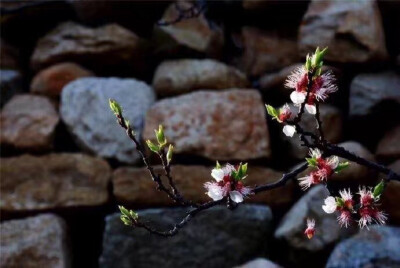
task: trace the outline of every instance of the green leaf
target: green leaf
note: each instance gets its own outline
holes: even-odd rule
[[[138,214],[132,210],[130,210],[129,213],[130,213],[130,217],[134,220],[137,220],[138,218]]]
[[[121,215],[120,218],[121,220],[124,224],[129,226],[132,225],[132,222],[130,218],[124,215]]]
[[[306,160],[308,164],[309,167],[317,167],[318,164],[316,158],[306,158]]]
[[[126,126],[128,127],[126,128],[130,128],[130,121],[126,119],[124,121]]]
[[[279,116],[278,112],[275,108],[270,105],[265,105],[267,110],[267,113],[274,118],[277,118]]]
[[[311,58],[309,54],[307,54],[306,59],[305,68],[308,72],[311,68]]]
[[[349,166],[349,162],[345,161],[347,162],[342,162],[338,164],[338,165],[334,171],[336,172],[334,173],[339,173],[341,171],[345,169]]]
[[[129,217],[130,215],[129,211],[124,207],[122,206],[118,206],[120,210],[121,213],[126,216]]]
[[[110,108],[113,112],[113,113],[117,115],[121,115],[122,113],[122,109],[118,102],[112,99],[109,99],[109,104]]]
[[[158,153],[159,152],[160,148],[159,146],[153,143],[149,140],[147,140],[146,143],[149,148],[152,152]]]
[[[379,198],[382,193],[384,189],[384,181],[382,180],[381,182],[374,187],[373,194],[374,198]]]
[[[216,162],[216,169],[221,169],[222,168],[219,162],[217,160]]]
[[[248,174],[247,173],[248,165],[248,163],[246,163],[242,165],[242,170],[244,175]]]

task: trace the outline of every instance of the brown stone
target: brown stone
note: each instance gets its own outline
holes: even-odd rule
[[[388,215],[388,216],[390,223],[395,224],[400,224],[400,205],[399,200],[400,186],[400,182],[398,181],[390,181],[387,185],[382,196],[382,208]],[[400,159],[388,166],[388,167],[397,173],[400,174]]]
[[[59,25],[39,40],[31,58],[31,65],[34,70],[40,69],[56,63],[70,61],[78,63],[88,67],[93,70],[98,70],[111,69],[117,67],[134,67],[138,68],[143,66],[142,57],[145,52],[142,40],[138,36],[126,29],[116,24],[110,24],[96,28],[89,28],[73,22],[66,22]]]
[[[269,133],[265,117],[266,112],[260,95],[257,91],[249,89],[234,89],[225,91],[200,91],[172,98],[161,100],[151,107],[147,113],[143,135],[144,139],[154,139],[154,131],[161,123],[165,128],[165,134],[169,142],[175,145],[175,153],[186,153],[203,156],[215,160],[242,160],[269,157],[270,153]]]
[[[26,155],[10,158],[2,158],[0,172],[2,180],[1,187],[1,198],[0,209],[6,211],[20,211],[50,209],[83,206],[94,206],[103,205],[108,199],[108,193],[107,188],[111,173],[110,168],[106,161],[81,154],[68,154],[54,154],[38,157]]]
[[[64,268],[69,267],[70,263],[69,255],[69,251],[67,247],[67,238],[65,222],[57,216],[52,214],[43,214],[38,216],[21,219],[2,222],[0,225],[1,234],[2,238],[0,244],[1,257],[0,262],[0,267],[31,267]]]
[[[198,16],[193,18],[181,20],[181,21],[164,26],[159,27],[158,31],[155,32],[156,36],[155,39],[158,40],[159,46],[158,51],[163,51],[167,52],[172,50],[176,52],[181,47],[197,52],[203,53],[212,57],[218,57],[220,56],[224,40],[222,30],[216,26],[211,28],[203,13]],[[174,4],[171,4],[166,10],[162,17],[161,21],[166,22],[174,21],[180,15]],[[190,8],[192,5],[186,2],[180,2],[179,5],[185,9]]]
[[[245,74],[234,68],[217,61],[209,59],[201,60],[187,59],[185,60],[166,61],[159,65],[155,73],[153,81],[153,86],[158,95],[176,95],[189,92],[200,89],[213,89],[244,88],[248,86],[249,84]]]
[[[324,131],[325,139],[331,143],[335,143],[339,142],[342,136],[342,132],[343,124],[342,115],[339,109],[330,105],[326,104],[320,104],[320,116],[322,123],[322,127]],[[308,152],[308,148],[301,146],[301,141],[295,136],[291,138],[283,135],[285,140],[289,141],[289,153],[292,157],[300,159],[305,157]],[[316,121],[313,115],[306,113],[304,113],[300,125],[307,131],[311,131],[316,130]],[[291,104],[291,108],[294,114],[298,113],[298,109]]]
[[[41,71],[33,78],[30,91],[33,93],[46,95],[50,97],[59,97],[64,86],[75,79],[83,77],[94,76],[92,72],[82,67],[77,64],[68,62],[69,63],[60,63],[52,66]]]
[[[59,121],[59,117],[53,105],[47,97],[24,94],[14,96],[4,107],[0,115],[1,126],[2,130],[0,134],[0,144],[14,147],[18,149],[37,151],[47,150],[53,148],[53,138],[56,126]]]
[[[317,46],[322,47],[329,47],[329,51],[324,58],[327,60],[337,62],[346,62],[359,63],[377,60],[381,60],[387,58],[387,53],[385,43],[385,38],[380,13],[377,5],[375,1],[323,1],[313,0],[310,4],[301,24],[299,35],[299,49],[302,56],[314,51]]]
[[[119,168],[113,172],[113,192],[118,202],[143,206],[162,206],[174,204],[165,194],[156,190],[156,186],[145,168]],[[172,175],[177,187],[185,198],[197,202],[206,202],[211,200],[205,193],[204,183],[213,180],[210,174],[213,167],[176,165],[172,167]],[[293,202],[294,196],[294,185],[290,182],[288,185],[264,193],[260,193],[247,199],[246,202],[263,203],[273,207],[284,206]],[[249,167],[249,174],[245,181],[246,186],[251,186],[260,185],[277,181],[282,177],[282,173],[273,170],[268,168],[256,167]],[[156,169],[161,175],[163,170],[159,167]]]
[[[263,32],[255,28],[247,27],[242,28],[242,34],[244,50],[240,65],[247,74],[251,76],[259,76],[267,72],[279,69],[295,63],[299,60],[296,41],[280,37],[269,33]]]
[[[393,159],[400,158],[400,125],[387,132],[378,144],[376,151],[376,155],[381,158],[389,159]]]
[[[17,50],[13,47],[8,44],[2,39],[0,39],[0,65],[1,69],[14,69],[14,70],[19,68],[19,59],[18,61],[19,54]]]

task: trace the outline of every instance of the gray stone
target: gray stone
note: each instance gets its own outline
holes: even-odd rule
[[[359,63],[378,60],[382,60],[387,58],[384,31],[382,24],[381,17],[376,1],[324,1],[312,0],[306,13],[303,18],[299,32],[299,48],[301,56],[314,51],[317,46],[322,47],[329,47],[329,50],[325,57],[326,60],[337,62],[352,62]]]
[[[269,245],[267,237],[272,229],[272,213],[268,207],[256,205],[241,205],[233,212],[222,206],[213,208],[203,212],[195,217],[175,236],[166,238],[150,234],[143,229],[134,229],[123,225],[119,218],[119,213],[107,217],[103,245],[103,252],[100,258],[100,268],[157,267],[173,268],[188,267],[231,267],[243,263],[264,253]],[[174,209],[152,209],[139,211],[139,217],[143,217],[149,223],[164,229],[169,228],[184,215],[186,209],[178,208]]]
[[[151,87],[143,82],[133,79],[103,78],[81,78],[70,83],[63,89],[61,99],[61,117],[81,147],[97,155],[107,158],[114,158],[122,162],[133,163],[137,161],[139,156],[135,149],[133,142],[127,137],[123,130],[117,123],[115,117],[110,110],[108,102],[109,98],[114,99],[119,102],[124,109],[124,115],[130,122],[137,135],[141,135],[143,122],[143,118],[147,110],[153,103],[155,99],[155,95]]]
[[[158,102],[150,109],[146,116],[145,130],[143,135],[144,139],[154,139],[154,129],[158,128],[159,123],[165,126],[165,134],[169,141],[174,144],[176,153],[188,153],[202,156],[215,160],[242,160],[269,157],[271,153],[268,129],[265,118],[266,112],[260,95],[256,90],[246,89],[233,89],[222,91],[199,91],[172,98],[165,99]]]
[[[281,221],[275,233],[275,238],[285,240],[288,245],[293,249],[298,250],[304,250],[312,252],[321,251],[344,237],[353,230],[348,230],[342,229],[338,223],[334,214],[328,214],[323,211],[322,206],[324,203],[324,199],[330,194],[323,185],[318,185],[311,188],[291,209],[284,217]],[[306,226],[306,218],[315,219],[316,225],[316,231],[314,237],[310,241],[304,233]]]
[[[397,227],[373,225],[369,230],[365,229],[356,235],[338,244],[332,253],[326,265],[327,268],[340,268],[344,267],[349,268],[365,268],[370,267],[391,268],[400,267],[400,228]]]
[[[1,236],[0,249],[1,253],[0,264],[1,267],[32,267],[61,268],[70,267],[69,251],[66,242],[66,227],[64,221],[60,218],[52,214],[43,214],[38,216],[17,220],[6,221],[0,224]]]
[[[1,69],[0,72],[0,88],[1,92],[0,99],[0,107],[4,107],[2,106],[14,95],[21,92],[22,90],[22,77],[19,71],[15,70]]]
[[[250,261],[240,266],[235,267],[237,268],[282,268],[282,267],[275,263],[267,259],[261,258],[257,258],[257,259]]]
[[[379,142],[377,146],[376,153],[376,154],[379,158],[388,159],[395,159],[400,158],[400,125],[398,125],[388,131]]]
[[[200,60],[192,59],[184,59],[182,60],[166,61],[160,64],[155,73],[153,81],[153,86],[158,95],[178,95],[200,89],[217,89],[240,88],[246,88],[249,84],[245,74],[238,70],[221,62],[209,59]]]
[[[372,113],[375,107],[385,101],[391,101],[400,105],[400,76],[391,70],[386,72],[365,74],[360,74],[355,77],[351,83],[350,90],[350,99],[349,116],[364,116]]]

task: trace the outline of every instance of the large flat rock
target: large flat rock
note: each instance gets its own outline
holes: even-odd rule
[[[271,230],[272,213],[268,207],[255,205],[242,205],[232,212],[223,206],[210,209],[198,215],[174,237],[166,238],[150,234],[143,229],[136,229],[124,226],[119,217],[119,213],[107,216],[103,244],[103,252],[100,258],[100,268],[106,268],[155,267],[175,268],[188,267],[200,267],[219,268],[230,267],[241,264],[265,252],[271,244],[266,238]],[[139,215],[162,229],[170,226],[184,215],[185,209],[177,208],[173,209],[152,209],[139,211]]]
[[[143,139],[154,139],[154,130],[162,123],[165,128],[165,134],[169,142],[174,143],[176,153],[185,153],[203,156],[215,160],[230,160],[234,159],[241,160],[252,159],[270,156],[270,144],[265,109],[260,95],[257,91],[248,89],[234,89],[225,91],[200,91],[173,98],[165,99],[158,102],[147,113]]]

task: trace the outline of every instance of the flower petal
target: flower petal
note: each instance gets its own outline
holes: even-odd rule
[[[283,132],[286,136],[291,137],[293,137],[294,133],[296,133],[296,129],[295,126],[287,125],[286,124],[283,128]]]
[[[311,114],[315,115],[316,113],[316,107],[315,105],[311,105],[307,104],[306,103],[305,108],[309,114]]]
[[[306,97],[304,93],[296,91],[293,91],[290,96],[290,98],[294,104],[300,104],[304,102],[305,101],[305,97]]]
[[[243,202],[243,195],[239,192],[235,190],[236,191],[232,191],[229,193],[231,200],[235,202],[235,203],[239,203]]]
[[[223,180],[224,176],[224,171],[225,170],[221,169],[214,168],[211,173],[211,176],[218,182]]]
[[[337,206],[335,198],[332,196],[330,196],[326,198],[324,202],[325,202],[325,205],[322,206],[322,208],[326,213],[330,214],[336,211]]]

